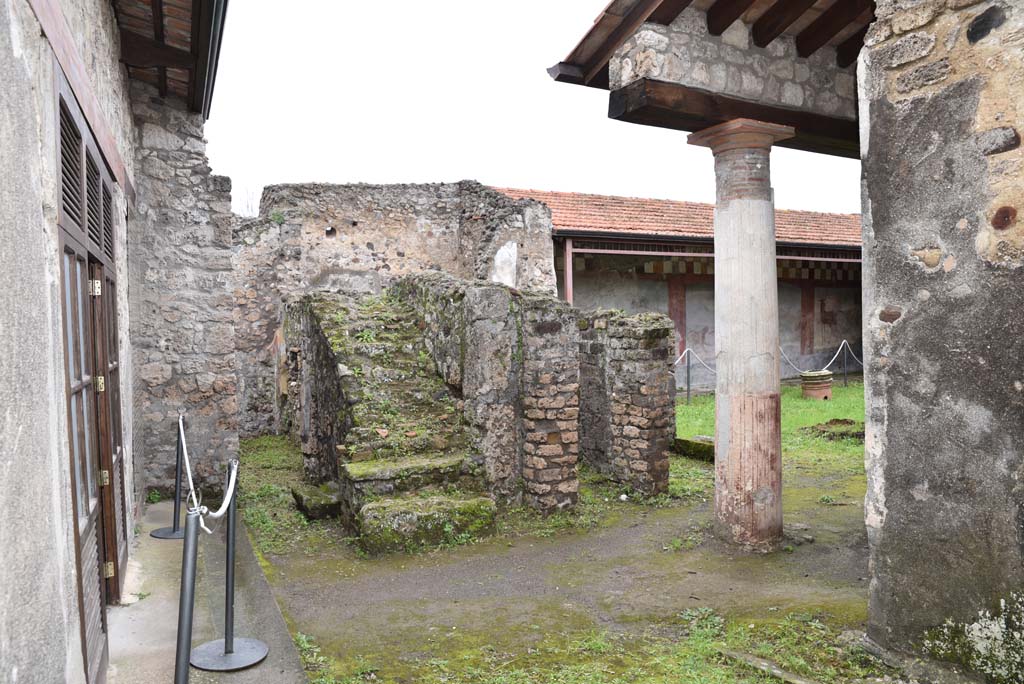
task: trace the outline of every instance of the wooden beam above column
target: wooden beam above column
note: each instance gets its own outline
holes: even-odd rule
[[[796,131],[795,137],[779,142],[778,146],[850,158],[859,158],[859,130],[857,122],[813,113],[771,106],[733,98],[717,93],[665,82],[641,79],[610,94],[609,117],[616,120],[684,131],[697,131],[735,119],[745,118],[794,127]]]
[[[732,25],[745,12],[754,4],[755,0],[719,0],[709,8],[706,15],[707,19],[707,25],[709,33],[716,36],[720,35]]]

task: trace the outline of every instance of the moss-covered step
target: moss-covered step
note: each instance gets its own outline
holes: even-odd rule
[[[490,498],[481,497],[433,496],[425,498],[388,499],[369,503],[362,507],[358,515],[359,546],[368,554],[380,554],[393,551],[413,551],[445,545],[461,544],[494,533],[496,506]]]
[[[366,502],[375,498],[411,492],[434,485],[455,485],[472,477],[472,465],[461,454],[424,457],[411,457],[389,460],[371,460],[343,464],[340,468],[340,488],[343,517],[346,523],[353,525],[357,514]]]
[[[374,437],[359,436],[346,438],[346,444],[337,446],[339,458],[342,462],[356,462],[377,459],[394,459],[406,454],[440,453],[453,445],[446,435],[439,433],[409,437],[401,434],[381,437],[374,431]]]
[[[297,508],[310,520],[318,520],[339,517],[341,509],[338,484],[333,482],[318,486],[307,484],[294,485],[291,490]]]

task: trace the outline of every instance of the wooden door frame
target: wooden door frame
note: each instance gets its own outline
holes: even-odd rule
[[[114,496],[113,478],[115,477],[111,412],[110,385],[107,371],[109,367],[108,356],[108,333],[106,323],[106,303],[101,289],[101,296],[90,296],[90,320],[92,327],[93,360],[94,368],[101,369],[105,382],[104,392],[94,391],[95,405],[99,443],[98,461],[101,473],[106,472],[106,485],[101,479],[99,493],[101,515],[103,519],[102,536],[105,562],[114,562],[114,576],[104,579],[106,598],[106,603],[119,603],[121,596],[121,584]],[[104,265],[89,256],[89,278],[102,283],[101,288],[106,286]]]
[[[59,253],[61,280],[60,296],[63,319],[61,334],[65,354],[64,373],[65,377],[66,425],[68,440],[68,466],[71,477],[71,518],[74,535],[76,585],[78,593],[79,622],[83,664],[87,681],[90,675],[85,608],[85,591],[82,568],[82,536],[83,526],[79,523],[77,485],[82,473],[76,471],[76,464],[71,445],[73,438],[71,360],[74,350],[69,347],[68,326],[79,319],[70,314],[66,292],[67,278],[76,276],[66,272],[64,265],[65,255],[70,252],[74,259],[84,258],[87,278],[91,275],[89,252],[74,236],[61,229],[59,233]],[[109,658],[106,605],[106,582],[100,581],[100,612],[104,635],[103,647],[99,665],[99,681],[103,681]],[[87,383],[84,378],[87,374],[82,370],[83,383],[89,387],[83,391],[94,394],[95,360],[92,335],[87,335],[85,357],[91,365]],[[100,491],[94,524],[99,525],[102,514],[102,491]],[[104,547],[98,543],[97,555],[99,564],[104,563]],[[74,296],[70,304],[77,310],[80,297]],[[85,444],[83,424],[77,432]],[[76,277],[74,287],[75,294],[81,286]],[[84,301],[92,310],[90,299],[87,292]],[[97,442],[100,436],[97,430],[92,433]],[[83,401],[95,398],[86,396]],[[99,538],[100,530],[97,530],[97,542]],[[101,570],[98,575],[103,579]]]

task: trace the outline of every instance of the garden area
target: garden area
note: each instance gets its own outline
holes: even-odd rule
[[[243,442],[242,516],[310,677],[316,684],[353,684],[357,682],[442,682],[460,684],[549,684],[651,682],[779,682],[763,670],[773,667],[818,682],[891,681],[897,674],[862,650],[857,634],[864,627],[867,609],[867,541],[863,523],[864,474],[862,433],[863,385],[852,382],[849,387],[836,386],[832,402],[803,400],[799,387],[784,387],[782,412],[786,543],[782,552],[766,556],[744,555],[717,541],[711,533],[712,463],[680,456],[672,457],[669,492],[645,499],[583,468],[579,506],[544,518],[526,509],[501,512],[495,536],[475,541],[453,538],[435,548],[374,558],[365,556],[334,520],[309,522],[295,509],[290,490],[302,477],[301,454],[283,437],[263,437]],[[713,435],[714,399],[709,394],[677,406],[678,436]]]

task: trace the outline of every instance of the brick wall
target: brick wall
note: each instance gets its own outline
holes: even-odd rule
[[[580,316],[580,393],[583,404],[580,422],[582,457],[585,462],[609,477],[648,496],[668,490],[668,450],[675,435],[675,383],[671,365],[673,361],[674,331],[672,320],[662,314],[642,314],[627,316],[619,312],[595,311]]]

